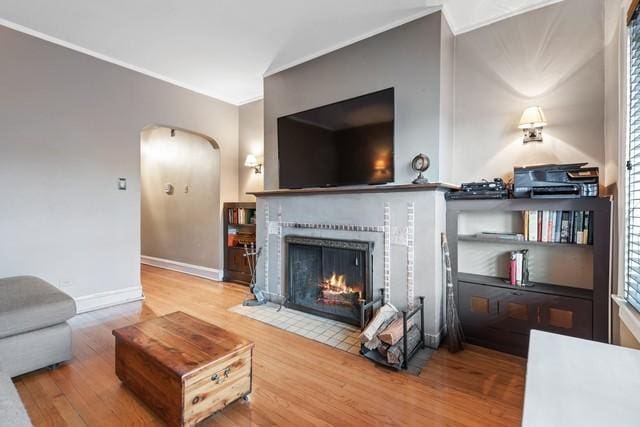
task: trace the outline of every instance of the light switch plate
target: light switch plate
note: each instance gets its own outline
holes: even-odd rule
[[[124,178],[120,177],[122,178],[118,178],[118,190],[119,190],[123,191],[127,189],[127,182],[126,178]]]

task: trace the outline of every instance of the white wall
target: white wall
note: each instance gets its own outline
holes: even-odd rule
[[[189,132],[176,130],[172,138],[170,128],[161,127],[144,130],[141,135],[141,240],[143,256],[179,262],[221,270],[223,266],[221,257],[222,241],[220,230],[220,154],[216,145],[203,137]],[[174,187],[173,193],[164,191],[167,183]]]
[[[140,131],[149,124],[163,124],[191,130],[211,137],[220,145],[221,167],[221,201],[234,201],[238,194],[238,108],[17,32],[0,26],[2,57],[0,85],[0,180],[3,184],[0,209],[0,277],[25,274],[37,275],[81,299],[83,307],[92,307],[92,301],[114,300],[121,296],[140,295]],[[128,191],[118,191],[116,186],[118,177],[128,178]]]
[[[588,162],[604,171],[604,41],[603,0],[566,0],[561,2],[498,22],[457,36],[455,42],[455,139],[453,155],[453,181],[458,182],[511,176],[514,165],[546,163]],[[516,128],[525,107],[541,105],[546,113],[548,125],[544,130],[544,142],[523,145],[522,132]]]
[[[264,157],[264,104],[263,99],[239,106],[239,201],[246,202],[251,202],[255,201],[255,197],[245,193],[252,192],[262,191],[264,187],[264,172],[260,174],[256,174],[253,170],[244,166],[244,162],[248,154],[254,154],[260,162]]]
[[[270,190],[279,188],[279,177],[277,147],[277,118],[286,115],[362,95],[391,87],[395,88],[395,121],[394,150],[395,184],[409,183],[417,176],[410,166],[413,156],[421,152],[431,157],[432,167],[424,174],[433,181],[439,180],[440,174],[439,155],[440,145],[441,49],[454,46],[440,43],[443,19],[440,11],[429,15],[288,69],[266,77],[264,83],[265,188]]]

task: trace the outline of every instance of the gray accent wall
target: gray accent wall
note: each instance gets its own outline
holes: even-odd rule
[[[256,192],[264,190],[264,172],[260,174],[256,174],[253,170],[244,166],[244,162],[248,154],[254,154],[260,160],[264,158],[264,102],[263,99],[239,106],[239,161],[238,165],[239,169],[239,201],[244,202],[251,202],[255,201],[255,197],[247,194],[249,192]]]
[[[277,118],[286,115],[395,86],[395,183],[409,183],[416,177],[410,166],[410,162],[415,155],[422,152],[432,157],[432,165],[425,175],[433,181],[437,181],[442,171],[439,162],[440,153],[441,63],[441,34],[443,18],[440,11],[424,17],[265,78],[264,83],[265,190],[278,189]],[[445,46],[452,50],[453,44],[448,42]]]
[[[604,25],[602,0],[566,0],[561,2],[504,20],[457,36],[455,40],[455,139],[453,154],[453,182],[460,182],[511,176],[515,165],[547,163],[588,162],[604,171],[605,152],[604,147]],[[524,108],[537,105],[543,106],[549,125],[544,129],[544,142],[523,145],[522,132],[517,127]]]
[[[161,127],[144,130],[141,135],[141,251],[143,256],[181,262],[193,265],[214,268],[219,268],[221,234],[219,229],[220,215],[220,155],[217,145],[201,136],[188,132],[177,130],[171,138],[171,129]],[[165,185],[173,185],[173,191],[165,191]]]
[[[238,107],[163,82],[0,26],[2,58],[0,85],[0,179],[3,185],[0,207],[0,276],[29,274],[39,276],[66,291],[74,297],[114,296],[119,290],[140,287],[140,133],[147,125],[160,124],[189,130],[206,135],[220,146],[220,202],[236,200],[238,193]],[[127,191],[119,191],[116,184],[119,177],[127,178]],[[222,266],[219,256],[213,265]]]

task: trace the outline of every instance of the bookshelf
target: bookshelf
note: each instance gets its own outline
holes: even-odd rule
[[[244,284],[249,284],[251,280],[250,268],[245,253],[243,243],[255,245],[256,239],[256,227],[255,223],[256,215],[256,204],[247,202],[245,203],[224,203],[223,208],[223,220],[224,276],[222,280]]]
[[[577,199],[454,200],[447,202],[447,229],[458,308],[465,333],[469,342],[526,357],[530,330],[537,329],[604,342],[609,342],[609,322],[611,217],[612,205],[610,198],[583,198]],[[523,211],[550,211],[589,212],[592,223],[590,244],[547,242],[486,237],[478,234],[485,232],[502,233],[523,233],[525,225]],[[510,286],[507,267],[509,250],[529,249],[530,287]]]

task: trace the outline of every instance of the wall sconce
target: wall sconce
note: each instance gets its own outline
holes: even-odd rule
[[[541,106],[536,106],[534,107],[530,107],[525,110],[520,120],[519,129],[522,129],[524,133],[523,143],[536,142],[543,142],[542,131],[543,127],[547,125],[546,119]]]
[[[244,166],[249,168],[253,168],[255,174],[261,174],[262,172],[262,163],[258,163],[256,156],[252,154],[248,154],[245,160],[244,165]]]

